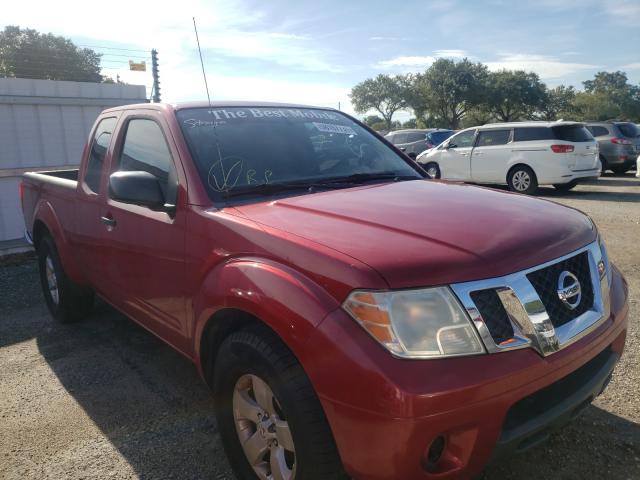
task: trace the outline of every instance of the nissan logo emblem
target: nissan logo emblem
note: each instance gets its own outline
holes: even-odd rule
[[[563,271],[560,275],[558,281],[558,288],[557,293],[559,298],[567,308],[571,310],[575,309],[580,304],[581,298],[581,286],[577,277],[569,271]]]

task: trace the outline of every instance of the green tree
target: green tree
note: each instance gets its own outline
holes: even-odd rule
[[[598,72],[592,80],[583,81],[585,91],[578,94],[575,100],[575,105],[584,120],[604,120],[614,118],[627,119],[636,121],[640,120],[640,87],[629,83],[626,73],[619,71],[614,72]]]
[[[486,105],[480,105],[469,110],[462,120],[461,124],[461,128],[467,128],[487,124],[495,121],[495,118],[492,113],[487,109]]]
[[[398,111],[407,107],[407,93],[408,85],[407,78],[401,75],[395,76],[380,74],[375,78],[366,80],[353,87],[350,96],[353,105],[356,112],[362,114],[374,109],[381,115],[385,122],[388,130],[392,129],[392,119],[394,114]]]
[[[412,118],[406,121],[402,124],[402,128],[411,129],[417,128],[417,120],[416,118]]]
[[[101,55],[90,49],[77,47],[71,40],[50,33],[44,34],[32,29],[22,29],[17,26],[6,26],[4,31],[0,32],[0,76],[9,77],[20,77],[59,80],[65,80],[91,82],[100,82],[104,80],[100,72],[100,59]]]
[[[537,74],[520,70],[512,71],[508,69],[489,73],[487,87],[487,105],[488,109],[498,121],[509,122],[528,118],[541,107],[545,93],[545,86],[540,80]]]
[[[576,92],[573,86],[567,86],[561,85],[551,89],[545,89],[544,97],[534,117],[540,120],[550,121],[562,119],[575,119],[578,113],[575,103],[576,97]]]
[[[409,101],[417,116],[426,119],[437,122],[439,125],[455,129],[459,128],[460,122],[463,117],[468,111],[484,102],[485,98],[485,86],[488,73],[487,67],[480,63],[474,63],[465,58],[458,62],[449,59],[439,58],[422,74],[415,75],[412,79],[413,87]]]
[[[363,118],[363,123],[371,127],[373,125],[381,122],[385,122],[383,118],[377,115],[368,115]]]

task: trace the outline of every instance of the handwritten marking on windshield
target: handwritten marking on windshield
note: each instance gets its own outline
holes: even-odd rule
[[[227,157],[214,162],[210,168],[208,174],[208,183],[211,188],[218,192],[223,192],[228,191],[236,186],[240,178],[243,167],[243,159],[235,157]],[[225,167],[230,165],[232,165],[228,169]]]
[[[182,122],[190,128],[201,127],[213,127],[227,123],[225,121],[203,120],[191,118],[192,119],[187,119]]]

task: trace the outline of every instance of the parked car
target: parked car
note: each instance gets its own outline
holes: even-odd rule
[[[512,191],[528,194],[534,193],[539,185],[551,184],[559,190],[566,191],[576,186],[579,182],[597,178],[600,174],[597,143],[582,123],[560,121],[562,122],[518,122],[489,124],[463,130],[432,151],[420,157],[420,161],[431,177],[485,184],[506,184]]]
[[[598,142],[599,146],[600,158],[602,165],[602,171],[610,170],[618,174],[623,174],[635,167],[637,158],[640,153],[640,128],[636,125],[630,122],[606,121],[608,122],[588,122],[587,127]]]
[[[384,137],[410,157],[416,159],[418,155],[427,149],[431,149],[441,143],[453,133],[453,131],[444,129],[409,129],[390,132]]]
[[[234,103],[140,104],[104,110],[92,130],[78,171],[26,173],[20,188],[27,235],[35,243],[44,298],[52,316],[64,323],[88,316],[96,294],[193,361],[214,393],[217,429],[236,475],[240,479],[292,478],[305,480],[471,478],[490,460],[539,443],[552,428],[559,428],[603,391],[623,350],[627,327],[628,291],[621,273],[611,263],[593,221],[577,210],[522,195],[427,179],[422,169],[349,116],[332,109],[238,102]],[[564,149],[574,143],[554,141]],[[112,408],[127,409],[126,401]]]

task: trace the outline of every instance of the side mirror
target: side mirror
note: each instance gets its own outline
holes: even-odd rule
[[[447,150],[452,148],[456,148],[458,146],[454,143],[451,142],[446,144],[445,149],[447,149]]]
[[[140,205],[156,210],[165,210],[165,199],[158,178],[148,172],[142,171],[118,171],[110,175],[109,182],[109,190],[111,198],[124,203]]]

